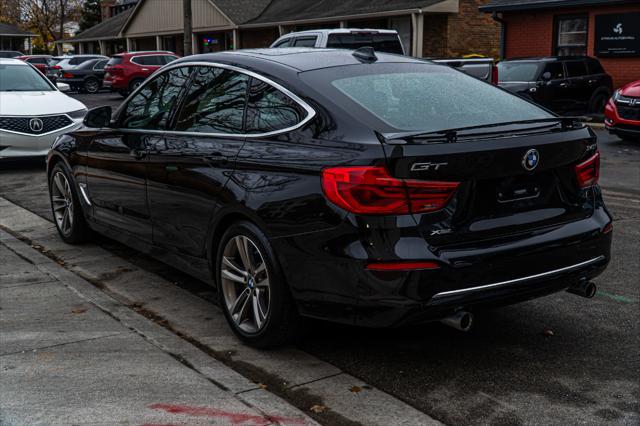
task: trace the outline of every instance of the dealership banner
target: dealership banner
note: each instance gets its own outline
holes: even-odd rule
[[[595,15],[595,55],[600,57],[615,56],[640,56],[640,13],[619,13],[615,14]]]

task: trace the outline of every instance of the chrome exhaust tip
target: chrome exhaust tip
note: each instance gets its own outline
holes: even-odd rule
[[[568,288],[566,291],[570,293],[575,294],[582,297],[589,298],[593,298],[597,292],[597,288],[595,284],[587,280],[582,280],[577,284]]]
[[[469,331],[472,327],[474,318],[472,313],[462,310],[461,310],[448,317],[442,319],[439,321],[443,324],[464,332]]]

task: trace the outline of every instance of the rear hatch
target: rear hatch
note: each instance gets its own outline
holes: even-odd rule
[[[418,181],[436,181],[459,182],[459,186],[445,208],[431,213],[413,214],[424,237],[432,247],[465,244],[486,240],[521,238],[523,233],[530,233],[542,228],[579,220],[590,216],[594,210],[590,191],[582,189],[576,176],[576,166],[596,153],[595,138],[587,128],[564,130],[556,128],[516,134],[477,138],[458,137],[457,141],[452,143],[445,140],[407,138],[402,141],[392,140],[383,142],[389,173],[395,177]],[[530,167],[536,159],[538,165]]]

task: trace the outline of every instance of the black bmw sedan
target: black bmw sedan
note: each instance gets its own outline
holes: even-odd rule
[[[162,68],[133,93],[112,116],[109,106],[89,111],[84,128],[58,138],[47,157],[51,204],[60,236],[70,244],[88,239],[93,230],[144,251],[217,287],[221,307],[233,331],[243,340],[260,348],[281,344],[299,333],[304,316],[365,326],[382,327],[437,320],[463,330],[468,329],[477,308],[509,304],[564,290],[590,297],[596,292],[591,280],[605,269],[610,259],[612,220],[603,203],[599,185],[599,155],[594,134],[580,122],[555,115],[505,91],[445,66],[406,57],[362,50],[283,49],[247,50],[186,57]]]

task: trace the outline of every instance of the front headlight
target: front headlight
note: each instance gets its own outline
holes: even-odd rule
[[[619,89],[615,91],[613,95],[613,100],[614,102],[619,100],[621,95],[621,89],[620,91]]]
[[[67,113],[68,116],[74,119],[83,119],[86,115],[88,111],[89,110],[85,108],[80,110],[74,111]]]

